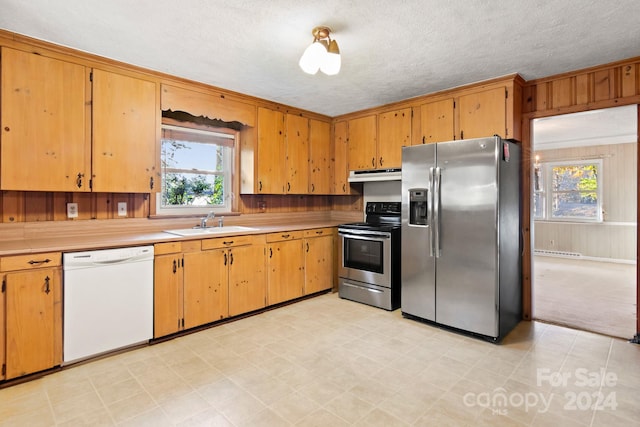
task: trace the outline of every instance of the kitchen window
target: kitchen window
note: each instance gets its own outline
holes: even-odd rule
[[[533,190],[533,201],[534,219],[543,220],[585,222],[602,222],[602,196],[601,191],[602,159],[590,160],[538,163],[534,165]]]
[[[218,212],[228,212],[232,210],[232,182],[234,159],[235,133],[227,129],[205,130],[163,124],[161,143],[161,193],[157,199],[157,213],[162,215],[205,214],[211,211]]]

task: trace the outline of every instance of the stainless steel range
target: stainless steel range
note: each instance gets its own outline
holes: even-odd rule
[[[338,228],[341,244],[339,271],[339,297],[390,310],[396,310],[400,305],[401,278],[400,269],[401,233],[401,202],[368,202],[366,206],[366,217],[364,223],[341,224]]]

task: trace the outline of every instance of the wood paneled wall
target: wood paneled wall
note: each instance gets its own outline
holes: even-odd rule
[[[150,198],[148,194],[122,193],[76,193],[0,191],[0,222],[5,223],[37,222],[44,221],[71,221],[95,219],[111,219],[144,218],[148,217],[150,212]],[[337,210],[344,211],[362,211],[362,197],[358,195],[352,196],[259,195],[240,195],[240,213],[246,214],[261,213],[276,213]],[[68,220],[66,204],[74,202],[78,204],[78,218]],[[127,217],[120,217],[117,213],[118,202],[127,202]],[[266,209],[263,211],[260,206],[263,201]]]
[[[537,117],[623,105],[634,103],[640,103],[640,58],[633,59],[548,78],[531,81],[526,83],[523,92],[523,115]]]
[[[625,105],[640,104],[640,57],[630,59],[526,82],[523,90],[522,121],[522,204],[524,252],[523,259],[523,311],[525,319],[531,319],[532,298],[531,289],[531,252],[532,248],[530,191],[531,187],[531,169],[533,162],[531,147],[531,119],[536,118]],[[640,331],[640,316],[637,323]],[[638,292],[638,301],[640,304],[640,292]]]

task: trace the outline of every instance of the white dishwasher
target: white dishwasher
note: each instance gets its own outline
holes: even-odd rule
[[[64,290],[63,307],[63,363],[69,363],[114,350],[145,342],[152,338],[153,332],[153,264],[154,250],[153,246],[134,247],[69,253],[63,253]]]

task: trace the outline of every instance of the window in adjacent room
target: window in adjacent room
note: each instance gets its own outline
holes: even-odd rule
[[[232,182],[234,159],[234,150],[236,134],[225,129],[213,130],[203,130],[163,124],[161,143],[161,164],[162,184],[161,193],[157,198],[157,214],[205,214],[210,211],[219,212],[230,212],[232,203]]]
[[[602,159],[593,160],[539,163],[535,163],[533,180],[534,192],[534,218],[540,220],[556,220],[598,222],[602,221],[602,197],[601,193]]]

